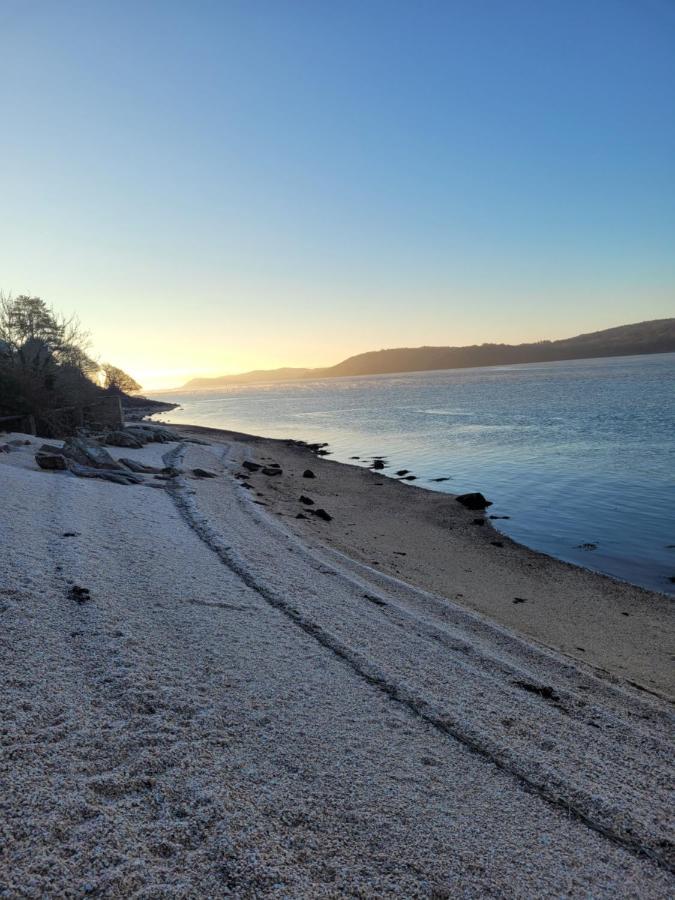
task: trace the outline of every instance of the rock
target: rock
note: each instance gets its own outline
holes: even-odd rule
[[[401,477],[408,474],[410,470],[404,469],[400,469],[402,470],[398,470],[395,474],[400,477]]]
[[[385,468],[385,464],[381,459],[377,459],[371,464],[370,468],[374,469],[375,470],[381,470]]]
[[[160,468],[142,463],[132,459],[126,458],[120,458],[119,462],[120,462],[131,471],[140,474],[157,474],[162,473],[166,474],[162,468]]]
[[[143,441],[138,437],[126,431],[114,431],[106,435],[104,441],[106,445],[135,449],[141,449],[144,445]]]
[[[91,598],[89,589],[73,583],[69,591],[69,595],[72,600],[81,604],[90,600]]]
[[[314,500],[302,494],[299,498],[299,502],[300,502],[306,505],[314,505]]]
[[[486,522],[487,521],[483,518],[475,518],[472,524],[478,526],[484,526]]]
[[[360,460],[360,456],[351,456],[350,459],[356,460]]]
[[[1,445],[0,446],[0,453],[10,453],[11,451],[11,447],[6,443]]]
[[[315,516],[325,521],[331,521],[333,517],[323,508],[319,508],[311,511]]]
[[[126,471],[122,471],[115,469],[108,469],[98,468],[82,465],[76,462],[70,461],[68,464],[68,468],[71,473],[79,477],[97,478],[121,485],[142,484],[143,480],[139,475]]]
[[[505,520],[510,519],[510,516],[506,515],[491,515],[488,517],[492,520],[496,520],[503,519]]]
[[[8,442],[9,447],[12,447],[30,446],[31,441],[27,439],[14,439]]]
[[[519,604],[526,603],[528,599],[520,597],[515,597],[512,602],[515,604]]]
[[[302,477],[312,479],[316,478],[316,476],[313,472],[312,470],[306,469],[303,473]]]
[[[493,545],[493,546],[501,548],[504,546],[503,542],[498,540],[497,540],[489,542]]]
[[[264,475],[271,476],[282,475],[282,469],[270,466],[266,466],[262,468],[262,472]]]
[[[100,445],[80,437],[71,437],[66,440],[60,452],[68,458],[83,466],[106,469],[124,469],[123,465],[119,463]]]
[[[322,456],[331,455],[331,451],[329,451],[324,449],[320,449],[316,451],[316,455]]]
[[[247,460],[242,463],[243,468],[244,468],[251,472],[256,472],[261,469],[261,465]]]
[[[182,438],[179,434],[166,428],[137,424],[126,427],[125,431],[131,434],[143,442],[157,442],[161,443],[176,442],[181,442]],[[205,443],[196,439],[190,439],[189,442],[194,443]]]
[[[192,471],[195,476],[201,478],[216,478],[217,474],[205,469],[201,468],[194,468]]]
[[[65,457],[61,454],[46,453],[38,451],[35,455],[35,459],[39,467],[46,470],[68,470],[68,463]]]
[[[492,502],[487,500],[481,492],[474,492],[461,495],[456,497],[456,501],[471,510],[477,510],[484,509],[492,505]]]
[[[417,476],[411,475],[406,475],[402,480],[410,481],[418,479],[417,478]]]
[[[174,466],[166,466],[161,469],[161,474],[167,475],[171,478],[177,477],[183,474],[182,470]]]
[[[294,517],[297,519],[306,519],[307,517],[304,513],[300,512]]]
[[[450,478],[450,477],[439,477],[431,479],[431,482],[437,482],[435,483],[444,482],[451,479]]]

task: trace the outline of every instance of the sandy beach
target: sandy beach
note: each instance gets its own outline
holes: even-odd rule
[[[39,439],[0,456],[0,606],[3,673],[0,817],[0,896],[211,897],[485,897],[667,897],[673,894],[673,612],[669,599],[559,562],[514,544],[448,495],[426,491],[362,468],[331,462],[294,443],[182,426],[180,442],[110,452],[154,465],[175,465],[182,475],[125,486],[38,470],[33,458]]]

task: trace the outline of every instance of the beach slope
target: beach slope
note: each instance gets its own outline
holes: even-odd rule
[[[173,463],[183,475],[126,487],[36,469],[31,445],[0,457],[3,542],[0,557],[1,654],[3,663],[0,885],[11,896],[90,894],[105,896],[542,896],[546,895],[667,897],[672,894],[671,707],[665,700],[546,647],[464,603],[402,575],[403,548],[382,542],[382,558],[345,552],[336,535],[360,525],[340,504],[337,471],[351,469],[315,459],[300,448],[220,433],[206,447],[180,443],[119,452],[151,464]],[[491,565],[485,546],[462,563],[459,544],[450,545],[454,571]],[[329,510],[330,520],[299,511],[294,479],[302,479],[311,506]],[[392,483],[402,494],[388,515],[403,518],[418,492]],[[460,510],[461,519],[449,521],[450,533],[470,532],[470,514]],[[280,476],[245,468],[243,462],[281,466]],[[378,478],[370,493],[390,489]]]

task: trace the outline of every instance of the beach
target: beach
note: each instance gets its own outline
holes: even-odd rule
[[[3,630],[1,890],[9,896],[416,896],[672,896],[673,887],[672,677],[673,615],[669,598],[552,559],[522,547],[494,530],[487,513],[465,510],[456,500],[360,467],[331,462],[298,443],[177,425],[182,441],[110,452],[152,465],[174,465],[181,474],[125,486],[38,470],[33,457],[40,438],[0,456],[3,521],[0,590]]]

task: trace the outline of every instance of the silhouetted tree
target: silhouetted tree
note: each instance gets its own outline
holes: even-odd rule
[[[44,347],[43,356],[48,355],[58,363],[75,366],[90,373],[96,365],[86,354],[90,336],[82,328],[76,316],[66,317],[57,313],[41,298],[22,295],[15,298],[0,294],[0,341],[8,348],[11,355],[18,355],[21,362],[21,349],[27,346],[35,349],[38,343]]]
[[[103,374],[103,385],[105,389],[125,393],[132,393],[141,389],[141,385],[136,382],[131,376],[118,367],[106,363],[101,366],[101,370]]]

